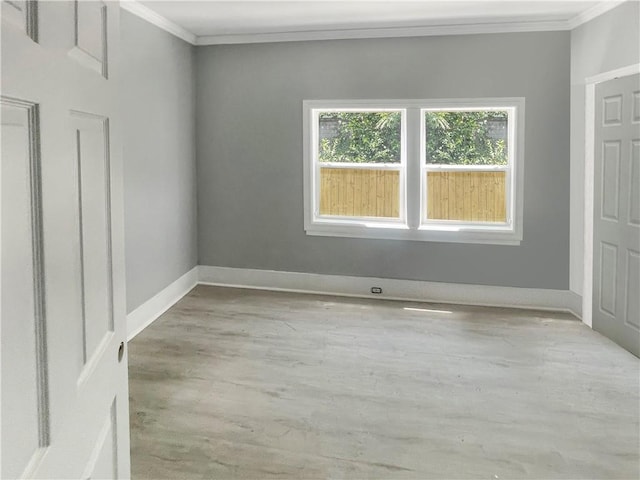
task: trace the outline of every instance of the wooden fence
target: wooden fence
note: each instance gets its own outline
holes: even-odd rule
[[[321,168],[320,183],[320,215],[356,216],[381,217],[399,218],[399,172],[392,170],[358,169],[345,168]]]
[[[505,187],[506,172],[502,171],[447,171],[429,171],[427,175],[427,213],[429,219],[475,221],[506,222]]]
[[[501,222],[506,221],[505,193],[505,183],[506,175],[504,171],[428,171],[427,176],[427,201],[428,219]],[[399,218],[399,172],[394,170],[343,168],[324,167],[320,169],[320,215],[382,217]]]

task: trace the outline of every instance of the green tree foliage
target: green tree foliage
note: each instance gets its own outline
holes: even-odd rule
[[[320,139],[319,158],[320,162],[379,163],[399,163],[401,156],[401,114],[397,112],[329,112],[320,114],[321,132],[322,137],[322,124],[331,131],[328,135]]]
[[[499,165],[507,163],[506,125],[507,112],[495,111],[451,112],[443,111],[439,112],[428,112],[425,117],[427,163],[440,164],[475,165]]]
[[[480,165],[498,165],[507,163],[507,155],[506,128],[507,112],[497,111],[466,112],[447,111],[427,112],[425,117],[427,162],[437,164]],[[321,136],[319,143],[319,161],[324,162],[367,163],[399,163],[401,156],[401,114],[397,112],[326,112],[320,114]]]

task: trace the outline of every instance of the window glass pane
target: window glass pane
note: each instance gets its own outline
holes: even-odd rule
[[[320,167],[320,215],[356,217],[375,217],[400,218],[400,175],[398,170],[389,170],[358,168],[342,168]]]
[[[506,222],[506,199],[505,195],[506,171],[473,171],[457,170],[455,171],[430,171],[426,173],[427,186],[426,204],[427,218],[431,220],[446,220],[470,222]]]
[[[363,163],[401,163],[401,112],[320,112],[318,134],[319,141],[318,156],[318,162]]]
[[[430,111],[425,113],[426,145],[426,163],[431,164],[464,165],[506,165],[508,161],[508,111]]]
[[[461,222],[490,222],[505,223],[507,219],[507,209],[506,188],[507,172],[501,169],[495,171],[496,166],[507,166],[509,161],[508,152],[508,112],[492,110],[478,111],[444,111],[425,111],[425,160],[428,165],[439,165],[437,170],[426,170],[426,212],[428,220],[447,220]]]

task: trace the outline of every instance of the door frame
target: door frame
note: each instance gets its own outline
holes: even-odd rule
[[[594,183],[595,173],[595,124],[596,100],[595,91],[598,84],[617,78],[628,76],[640,73],[640,63],[639,63],[597,74],[585,79],[585,157],[584,190],[584,228],[583,261],[584,265],[582,305],[582,321],[592,329],[593,312],[592,308],[593,292],[593,248],[594,226],[593,220],[595,187]]]

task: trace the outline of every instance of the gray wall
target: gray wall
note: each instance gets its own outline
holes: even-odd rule
[[[131,311],[191,269],[197,264],[195,130],[194,48],[185,42],[137,17],[121,9],[123,131],[124,135],[125,239],[127,295],[127,312]]]
[[[199,264],[205,265],[493,285],[565,289],[569,287],[569,98],[570,32],[532,33],[284,43],[198,47],[196,53]],[[317,237],[306,236],[303,229],[302,152],[302,99],[489,97],[494,96],[526,96],[526,128],[524,214],[524,240],[520,246],[475,245]]]
[[[571,290],[582,295],[584,272],[583,268],[584,242],[584,181],[585,141],[585,78],[640,62],[640,2],[627,2],[573,30],[571,34],[571,252]]]

